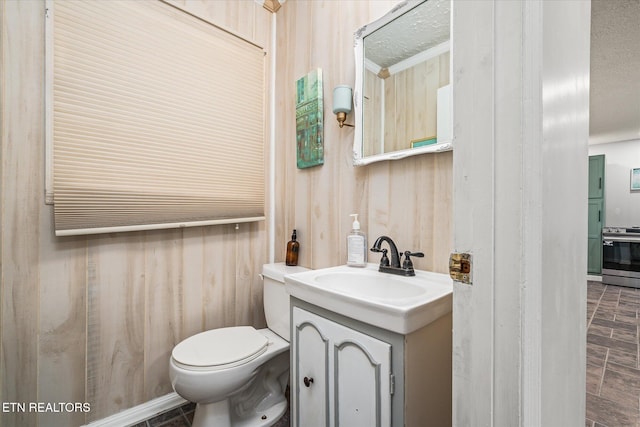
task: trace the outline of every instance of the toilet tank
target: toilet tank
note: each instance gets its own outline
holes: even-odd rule
[[[263,295],[265,316],[268,328],[286,340],[290,341],[289,295],[286,290],[284,284],[284,275],[307,271],[309,269],[298,266],[286,266],[285,263],[275,263],[273,264],[265,264],[262,271],[263,281]]]

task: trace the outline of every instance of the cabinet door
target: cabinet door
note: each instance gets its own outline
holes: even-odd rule
[[[390,380],[391,346],[387,343],[334,323],[335,327],[332,332],[334,360],[334,399],[335,425],[345,427],[379,427],[391,425],[391,389]]]
[[[589,173],[588,192],[588,196],[590,199],[595,198],[604,198],[604,184],[605,162],[605,156],[602,155],[589,156]]]
[[[600,274],[602,265],[602,242],[603,208],[604,208],[602,199],[589,199],[588,206],[589,211],[588,216],[588,273],[593,274]]]
[[[588,193],[589,197],[588,206],[588,274],[600,274],[602,263],[602,227],[604,223],[604,188],[605,166],[605,155],[589,156],[589,176]]]
[[[333,426],[352,427],[390,427],[391,420],[391,346],[387,343],[364,334],[313,313],[294,307],[293,314],[292,376],[293,408],[293,425],[300,427]]]
[[[292,336],[293,340],[291,373],[292,383],[291,391],[293,404],[292,418],[294,426],[305,427],[321,427],[330,426],[329,401],[329,371],[330,367],[329,340],[325,330],[325,326],[320,317],[294,307],[293,314],[293,322],[294,328]]]

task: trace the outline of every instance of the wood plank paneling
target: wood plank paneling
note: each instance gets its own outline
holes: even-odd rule
[[[39,287],[40,272],[37,268],[40,262],[39,239],[40,228],[39,211],[43,189],[42,150],[34,152],[31,147],[40,146],[44,136],[42,109],[44,95],[41,83],[42,61],[37,58],[44,48],[43,37],[34,37],[42,31],[30,32],[41,23],[45,5],[39,2],[3,2],[0,6],[0,20],[2,27],[0,34],[2,66],[0,75],[1,87],[1,146],[0,156],[2,204],[0,211],[2,223],[0,244],[1,264],[0,314],[1,340],[0,362],[1,380],[0,394],[3,402],[26,402],[37,401],[38,393],[37,383]],[[27,426],[36,423],[37,413],[25,411],[2,413],[2,424],[9,426]],[[13,108],[4,108],[10,103]]]
[[[40,333],[38,356],[38,400],[42,402],[85,402],[86,371],[78,367],[84,367],[86,360],[86,314],[87,310],[86,297],[86,267],[87,250],[86,245],[69,239],[59,239],[49,232],[40,234],[40,269],[39,329]],[[82,425],[87,421],[86,413],[80,412],[40,413],[38,419],[40,425],[55,427],[62,427]],[[53,230],[53,206],[40,210],[40,230]]]
[[[172,391],[166,362],[170,359],[173,347],[180,341],[183,334],[182,330],[183,292],[183,278],[185,267],[182,256],[182,229],[165,231],[161,234],[152,233],[145,235],[144,248],[144,286],[145,290],[144,361],[144,402],[168,393]]]
[[[204,299],[203,308],[204,329],[209,329],[217,327],[231,326],[235,324],[235,313],[238,308],[236,297],[237,293],[236,288],[227,286],[228,283],[235,283],[236,269],[236,251],[235,232],[232,224],[221,227],[209,228],[205,229],[205,238],[203,266],[204,273],[203,292]]]
[[[204,274],[205,258],[205,254],[203,250],[204,244],[204,233],[206,228],[198,227],[194,227],[183,230],[182,243],[182,257],[181,262],[183,266],[182,279],[182,317],[181,321],[182,325],[180,329],[182,334],[178,340],[182,340],[201,331],[205,330],[204,297],[205,279]]]
[[[279,114],[276,120],[277,160],[276,171],[281,174],[276,180],[276,260],[284,260],[284,248],[292,229],[297,228],[301,247],[299,263],[305,267],[318,268],[341,264],[346,261],[345,238],[351,226],[349,213],[360,213],[362,226],[370,243],[379,235],[386,234],[393,238],[402,250],[424,250],[427,258],[414,260],[417,268],[446,272],[451,243],[451,188],[452,153],[427,155],[355,168],[352,164],[353,131],[348,128],[339,129],[331,108],[333,87],[338,84],[354,84],[353,31],[387,12],[395,5],[395,1],[342,1],[336,14],[336,3],[331,1],[291,1],[286,2],[278,12],[276,61],[278,72],[275,91]],[[295,80],[317,66],[323,69],[325,109],[325,162],[323,166],[297,171],[295,160],[295,127],[294,118]],[[377,254],[369,257],[371,262],[378,262]],[[444,73],[446,67],[437,66]],[[346,122],[353,122],[350,114]],[[330,26],[330,31],[320,30]]]
[[[145,402],[145,391],[144,376],[146,368],[145,363],[145,313],[148,308],[145,292],[145,247],[144,234],[140,232],[97,237],[89,240],[87,263],[87,378],[87,400],[91,405],[90,420],[96,420],[138,404]]]

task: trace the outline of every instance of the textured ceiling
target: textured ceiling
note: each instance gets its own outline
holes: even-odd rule
[[[365,55],[367,59],[374,62],[382,68],[386,68],[450,39],[450,0],[428,0],[369,35],[365,39]]]
[[[590,143],[594,144],[634,139],[640,139],[640,0],[592,0],[591,35],[590,111]]]

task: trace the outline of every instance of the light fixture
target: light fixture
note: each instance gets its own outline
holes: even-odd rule
[[[340,129],[341,128],[346,125],[347,126],[353,127],[353,125],[344,123],[346,119],[347,114],[351,113],[352,107],[352,88],[347,85],[339,85],[334,88],[333,95],[333,113],[336,114]]]

